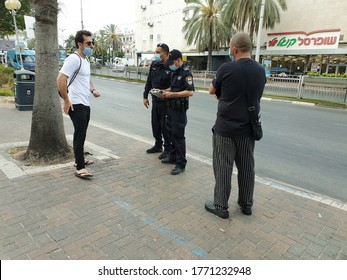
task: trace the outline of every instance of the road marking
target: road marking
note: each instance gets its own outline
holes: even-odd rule
[[[342,210],[347,211],[347,203],[317,193],[311,192],[306,191],[299,187],[293,186],[289,186],[282,183],[277,182],[267,179],[256,176],[255,181],[262,184],[290,193],[303,198],[313,200]],[[110,132],[116,134],[138,141],[148,144],[152,144],[153,141],[147,138],[140,136],[128,133],[115,129],[109,127],[100,123],[91,120],[90,124],[96,127]],[[187,157],[208,165],[212,167],[212,158],[205,157],[192,153],[187,153]],[[236,171],[232,172],[237,175]]]
[[[340,126],[347,127],[347,124],[339,123],[335,123],[332,125]]]
[[[158,227],[156,223],[159,221],[155,218],[135,208],[127,202],[116,197],[115,196],[112,200],[113,203],[125,211],[129,212],[132,216],[141,220],[143,224],[150,226],[154,230],[159,234],[168,238],[180,246],[186,247],[188,249],[195,255],[201,259],[207,259],[206,256],[208,252],[200,246],[190,242],[183,236],[178,234],[171,230],[165,226]]]
[[[313,200],[342,210],[347,211],[347,203],[316,193],[307,191],[295,186],[289,186],[282,183],[256,176],[255,181],[262,184],[290,193],[303,198]],[[19,177],[57,169],[65,167],[72,166],[73,162],[48,166],[24,166],[20,163],[14,160],[11,160],[0,156],[0,170],[3,171],[7,178],[11,179]],[[153,141],[147,138],[141,136],[128,133],[114,129],[100,123],[91,120],[90,125],[94,126],[100,129],[144,143],[148,144],[152,144]],[[99,160],[110,158],[119,159],[119,157],[110,150],[87,141],[85,143],[86,148],[93,150],[96,154],[94,157]],[[205,157],[192,153],[187,153],[187,157],[205,164],[212,166],[212,158]],[[5,143],[0,145],[0,150],[6,150],[12,147],[28,146],[28,141],[23,142]],[[71,143],[72,139],[72,135],[67,135],[67,138]],[[237,175],[236,171],[232,172]]]

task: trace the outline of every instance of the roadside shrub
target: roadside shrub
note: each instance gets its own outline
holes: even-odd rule
[[[338,73],[339,74],[329,73],[324,73],[320,74],[316,72],[308,72],[307,75],[310,76],[316,76],[331,77],[346,78],[347,78],[347,74],[346,73],[342,74]]]
[[[7,67],[0,65],[0,95],[5,95],[5,96],[9,95],[13,95],[14,85],[13,72],[16,70],[10,67]],[[8,92],[12,92],[12,94],[8,94]]]
[[[14,96],[14,94],[13,90],[9,90],[1,89],[0,87],[0,96]]]

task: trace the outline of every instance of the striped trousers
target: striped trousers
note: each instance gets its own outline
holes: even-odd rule
[[[253,198],[255,179],[255,173],[254,152],[255,140],[250,137],[241,137],[237,138],[223,137],[215,133],[213,135],[213,167],[215,179],[214,202],[216,209],[221,211],[225,211],[229,208],[228,203],[231,191],[231,182],[233,167],[233,163],[235,162],[238,172],[238,185],[239,189],[238,196],[238,204],[242,207],[251,208],[253,204]]]

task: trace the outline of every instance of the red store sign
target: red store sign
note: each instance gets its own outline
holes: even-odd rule
[[[268,37],[267,50],[292,50],[315,49],[337,49],[340,35],[340,29],[328,29],[326,30],[321,30],[313,31],[308,33],[301,31],[292,32],[272,33],[268,33]]]

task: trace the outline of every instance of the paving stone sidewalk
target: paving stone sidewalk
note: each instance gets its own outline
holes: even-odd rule
[[[234,175],[232,194],[230,200],[230,219],[222,220],[204,210],[205,199],[212,199],[214,180],[211,164],[200,160],[189,158],[186,172],[177,176],[169,175],[172,166],[161,164],[156,155],[149,155],[144,152],[150,146],[146,142],[118,131],[116,120],[113,128],[102,127],[92,121],[87,134],[87,150],[94,155],[90,157],[96,162],[88,168],[96,175],[92,180],[83,180],[74,176],[72,163],[49,169],[24,166],[10,158],[7,152],[8,148],[29,141],[31,121],[31,112],[17,111],[12,104],[0,104],[0,259],[52,259],[56,260],[77,259],[103,260],[108,259],[185,259],[190,260],[213,259],[263,259],[267,260],[296,259],[347,259],[347,206],[320,196],[299,191],[297,195],[258,181],[256,186],[253,216],[244,216],[237,207],[237,183]],[[69,120],[64,118],[66,132],[69,140],[73,129]]]

